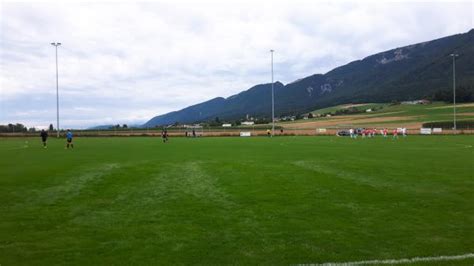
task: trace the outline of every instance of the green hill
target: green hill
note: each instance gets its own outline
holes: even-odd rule
[[[451,124],[453,120],[453,105],[441,102],[435,102],[427,105],[398,104],[380,103],[376,104],[372,103],[355,105],[341,105],[315,110],[310,113],[316,114],[314,118],[278,123],[281,127],[288,128],[340,127],[349,125],[362,127],[375,126],[385,126],[389,127],[408,126],[412,128],[417,128],[426,123],[435,122],[443,122]],[[474,128],[474,103],[463,103],[456,106],[456,120],[460,123],[467,124],[467,128]],[[349,113],[344,113],[343,110],[347,110],[350,108],[358,108],[361,112]],[[366,112],[370,107],[374,111]],[[316,117],[317,113],[324,116]],[[448,128],[445,124],[443,128]],[[330,114],[330,116],[325,115]]]
[[[458,101],[474,101],[474,29],[469,32],[446,37],[435,40],[397,48],[366,57],[335,69],[325,74],[315,74],[285,85],[279,82],[275,82],[275,114],[279,116],[303,114],[315,109],[350,103],[385,102],[413,100],[425,98],[437,100],[451,100],[452,64],[451,53],[456,52],[459,56],[456,62],[456,74],[458,87],[460,93]],[[178,111],[154,117],[143,126],[149,127],[176,123],[189,123],[213,120],[217,117],[227,121],[244,118],[247,114],[252,117],[267,118],[271,117],[271,84],[264,84],[255,86],[236,95],[226,98],[218,98],[188,107]]]

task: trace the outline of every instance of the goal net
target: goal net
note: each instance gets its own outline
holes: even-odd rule
[[[202,137],[203,135],[203,127],[199,125],[195,125],[193,126],[187,126],[185,129],[185,136],[188,137]]]

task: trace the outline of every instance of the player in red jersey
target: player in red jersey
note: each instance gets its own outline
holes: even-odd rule
[[[398,139],[398,129],[394,129],[393,132],[393,138],[396,139],[394,138]]]

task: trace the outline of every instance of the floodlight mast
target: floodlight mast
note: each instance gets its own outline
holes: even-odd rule
[[[271,54],[271,80],[272,98],[272,138],[274,135],[274,131],[275,127],[274,122],[275,122],[274,113],[274,82],[273,65],[273,57],[274,49],[270,50]]]
[[[456,119],[456,85],[455,66],[455,58],[459,56],[459,55],[454,53],[449,55],[453,58],[453,127],[455,134],[457,130]]]
[[[54,42],[50,44],[54,46],[55,46],[56,64],[56,90],[57,116],[57,138],[61,137],[60,136],[59,117],[59,101],[58,76],[58,49],[56,48],[62,44],[58,42]]]

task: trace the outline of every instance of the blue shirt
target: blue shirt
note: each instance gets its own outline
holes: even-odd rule
[[[67,132],[66,137],[68,139],[72,139],[73,137],[73,136],[72,132]]]

